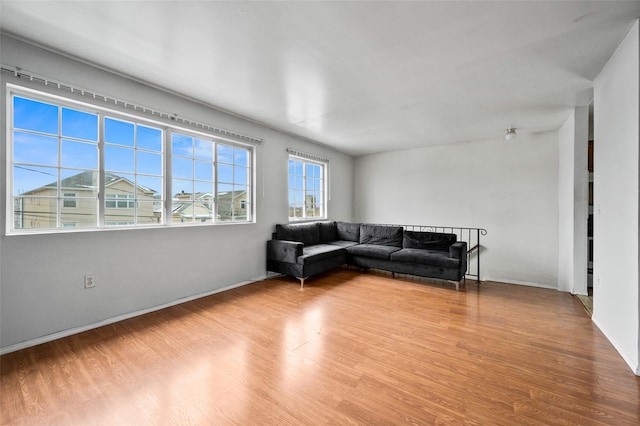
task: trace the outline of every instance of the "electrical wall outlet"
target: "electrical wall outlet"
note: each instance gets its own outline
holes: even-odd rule
[[[85,275],[84,278],[84,285],[86,289],[93,288],[95,287],[96,283],[95,279],[95,275]]]

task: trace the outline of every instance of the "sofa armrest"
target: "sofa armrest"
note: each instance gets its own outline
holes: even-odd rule
[[[304,244],[301,242],[278,240],[269,240],[267,243],[267,259],[272,260],[289,263],[297,263],[297,258],[303,254],[303,250]]]
[[[467,243],[463,241],[458,241],[450,246],[449,249],[449,257],[457,259],[464,259],[466,258],[467,250]]]

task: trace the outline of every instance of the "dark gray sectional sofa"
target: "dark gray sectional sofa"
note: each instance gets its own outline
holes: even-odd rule
[[[399,226],[324,221],[295,224],[277,225],[272,240],[267,241],[267,270],[293,276],[299,279],[302,287],[308,277],[324,272],[345,264],[353,265],[363,269],[375,268],[392,272],[446,280],[454,283],[457,291],[464,280],[467,269],[467,242],[457,240],[457,234],[409,231]]]

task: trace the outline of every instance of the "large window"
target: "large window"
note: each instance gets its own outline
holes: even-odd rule
[[[290,156],[288,163],[288,174],[289,220],[324,218],[326,217],[325,199],[325,174],[326,164],[308,160],[294,156]]]
[[[9,156],[10,168],[7,181],[11,183],[9,210],[9,232],[22,232],[76,228],[93,229],[110,227],[252,221],[253,147],[225,141],[195,132],[190,134],[168,125],[114,112],[97,106],[64,101],[41,94],[11,92]]]

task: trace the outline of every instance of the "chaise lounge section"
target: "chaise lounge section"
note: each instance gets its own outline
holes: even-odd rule
[[[299,278],[302,287],[308,277],[330,270],[345,264],[353,265],[363,269],[375,268],[392,272],[446,280],[455,284],[457,291],[464,280],[467,269],[467,244],[463,241],[457,241],[456,234],[406,230],[399,226],[324,221],[298,224],[277,225],[272,239],[267,242],[267,270]]]

